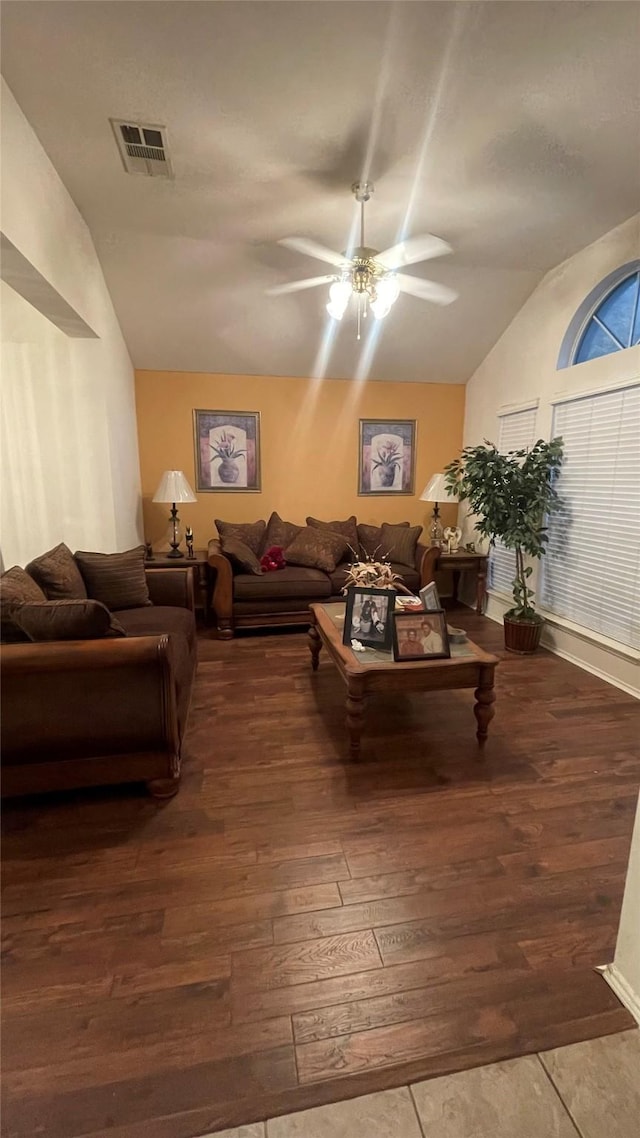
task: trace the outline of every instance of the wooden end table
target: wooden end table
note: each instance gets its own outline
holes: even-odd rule
[[[476,613],[482,615],[486,598],[487,584],[488,554],[467,551],[461,549],[455,552],[448,553],[444,550],[440,551],[433,564],[433,572],[439,569],[444,569],[452,571],[453,577],[453,600],[457,603],[460,576],[461,572],[467,570],[473,572],[476,577]]]
[[[194,588],[196,607],[203,610],[204,622],[206,626],[209,622],[210,610],[210,579],[208,561],[208,550],[194,550],[194,555],[191,559],[185,555],[181,558],[171,558],[165,553],[156,553],[152,558],[146,557],[144,563],[145,570],[164,569],[178,569],[191,568],[193,572]]]
[[[321,648],[325,647],[331,661],[336,667],[347,688],[347,720],[351,760],[359,759],[367,696],[374,692],[436,691],[469,688],[475,689],[474,713],[477,723],[476,737],[481,748],[486,742],[489,724],[495,713],[494,671],[499,660],[470,641],[465,642],[470,654],[443,659],[397,662],[382,653],[377,653],[377,660],[365,664],[353,650],[342,643],[344,604],[310,604],[309,644],[313,671],[317,671]]]

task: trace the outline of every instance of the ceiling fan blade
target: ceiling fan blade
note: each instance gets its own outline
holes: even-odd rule
[[[323,284],[327,284],[336,280],[335,275],[324,275],[316,277],[303,279],[271,287],[265,290],[266,294],[274,296],[293,293],[318,286]]]
[[[447,254],[452,251],[451,246],[445,241],[433,235],[426,234],[410,238],[376,255],[375,260],[388,269],[394,269]]]
[[[335,266],[341,268],[349,264],[348,260],[344,255],[334,251],[310,239],[302,237],[285,237],[277,243],[293,250]]]
[[[396,273],[395,276],[401,291],[440,305],[447,305],[458,299],[458,293],[446,286],[432,281],[420,279],[407,274]]]

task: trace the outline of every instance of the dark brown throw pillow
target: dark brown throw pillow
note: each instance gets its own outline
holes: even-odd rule
[[[268,524],[264,544],[264,551],[275,546],[284,549],[293,542],[294,538],[302,531],[303,527],[293,523],[282,520],[275,510],[271,515]]]
[[[307,516],[306,521],[308,526],[322,530],[326,530],[340,534],[346,539],[349,547],[347,553],[349,558],[358,555],[358,534],[357,529],[356,516],[353,515],[342,521],[332,521],[326,522]]]
[[[0,576],[0,635],[3,642],[23,642],[27,639],[26,635],[14,620],[14,614],[21,605],[32,602],[41,602],[46,600],[45,594],[33,578],[22,568],[15,565]]]
[[[82,574],[89,598],[102,602],[110,611],[115,611],[151,605],[144,567],[145,547],[141,545],[131,550],[113,554],[104,554],[80,551],[75,553],[75,558]]]
[[[22,604],[15,614],[13,619],[30,640],[36,642],[70,640],[98,639],[127,635],[122,626],[100,601],[87,599],[81,600],[60,599]]]
[[[284,555],[288,564],[318,569],[328,573],[334,572],[337,565],[342,559],[347,549],[347,540],[341,535],[331,531],[304,527],[285,550]]]
[[[240,572],[258,575],[262,575],[263,571],[259,560],[251,548],[244,542],[237,537],[222,535],[220,540],[223,553],[231,560],[233,568]]]
[[[221,539],[228,537],[240,539],[257,557],[262,552],[267,525],[263,519],[253,523],[230,523],[215,519],[215,524]]]
[[[422,532],[422,526],[407,527],[400,525],[383,524],[381,528],[381,545],[391,562],[413,567],[415,565],[416,547]]]
[[[60,544],[31,562],[27,566],[27,571],[39,585],[49,600],[65,599],[76,600],[83,600],[87,598],[87,591],[81,574],[70,550],[64,543]]]
[[[357,532],[359,543],[360,555],[366,558],[384,560],[387,552],[382,548],[381,533],[382,527],[365,524],[358,524],[357,528]],[[404,522],[396,524],[404,528],[409,527],[410,522]]]

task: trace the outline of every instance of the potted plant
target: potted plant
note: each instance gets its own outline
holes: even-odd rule
[[[516,573],[513,583],[514,606],[504,614],[505,644],[507,649],[520,653],[534,652],[540,641],[543,619],[535,610],[528,582],[533,570],[526,558],[540,559],[544,553],[548,537],[545,523],[546,517],[560,508],[560,502],[554,486],[555,477],[562,463],[564,443],[560,437],[548,442],[539,439],[531,448],[502,454],[490,443],[465,448],[460,456],[445,468],[447,490],[460,500],[467,500],[478,532],[494,546],[497,540],[515,553]]]

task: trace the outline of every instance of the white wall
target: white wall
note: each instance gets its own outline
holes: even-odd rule
[[[608,982],[640,1024],[640,799],[639,799],[633,834],[622,909],[613,964],[606,966],[604,974]]]
[[[2,484],[2,553],[5,566],[21,564],[63,540],[71,547],[115,552],[139,543],[142,531],[133,370],[88,228],[7,86],[2,79],[2,232],[98,335],[96,340],[69,338],[3,282],[2,287],[2,446],[0,471]]]
[[[591,392],[640,375],[640,348],[629,349],[558,371],[556,365],[562,341],[572,317],[589,292],[612,271],[640,256],[640,215],[635,216],[548,273],[467,384],[464,443],[472,446],[486,439],[497,441],[499,411],[538,400],[536,437],[551,438],[552,400],[561,395]],[[640,696],[640,654],[613,642],[602,645],[602,638],[542,610],[547,619],[542,642],[561,655],[632,693]],[[499,621],[512,602],[496,594],[490,596],[486,614]],[[472,538],[468,528],[464,537]]]

